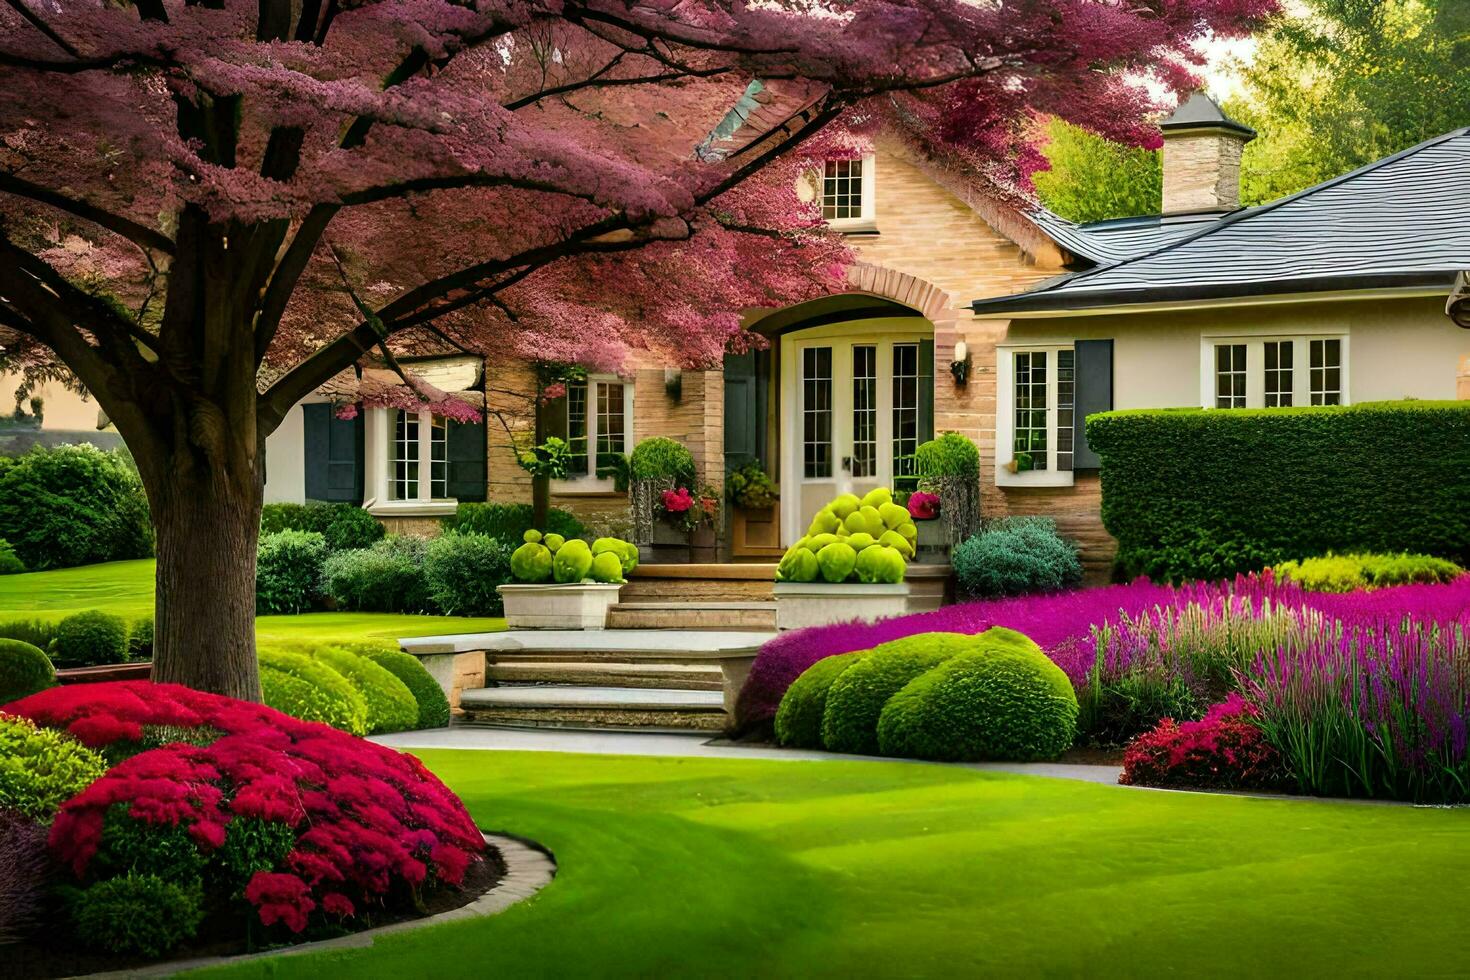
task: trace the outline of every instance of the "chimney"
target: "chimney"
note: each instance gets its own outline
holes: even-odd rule
[[[1164,140],[1162,159],[1163,192],[1162,212],[1165,216],[1199,212],[1225,212],[1240,207],[1240,161],[1244,145],[1256,136],[1253,130],[1229,118],[1208,95],[1196,91],[1170,117],[1160,124]]]

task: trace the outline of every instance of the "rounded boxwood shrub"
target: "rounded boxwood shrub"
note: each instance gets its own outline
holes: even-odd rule
[[[259,652],[263,700],[268,706],[299,719],[324,723],[356,735],[364,735],[368,732],[366,700],[350,682],[327,663],[302,654],[278,649],[266,649]]]
[[[328,548],[334,551],[367,548],[385,536],[387,530],[382,523],[361,507],[349,504],[338,505],[322,532]]]
[[[977,637],[973,649],[955,656],[913,680],[889,700],[879,719],[878,736],[881,751],[888,755],[947,761],[1029,761],[1055,758],[1073,744],[1079,706],[1070,680],[1033,641],[1018,632],[995,626]]]
[[[921,478],[959,477],[979,480],[980,452],[972,440],[956,432],[944,432],[937,437],[919,445],[915,452],[915,465],[917,473]]]
[[[43,651],[37,647],[23,641],[0,638],[0,705],[6,704],[55,685],[55,674],[53,666]]]
[[[25,718],[0,715],[0,810],[14,810],[40,822],[49,822],[60,806],[103,775],[107,769],[107,763],[101,755],[61,733],[40,728]]]
[[[417,729],[424,729],[444,727],[450,723],[450,706],[443,690],[417,658],[396,648],[371,649],[358,648],[358,652],[396,676],[408,689],[413,696],[417,706],[417,720],[413,727]]]
[[[636,480],[673,479],[674,485],[692,489],[696,481],[696,471],[695,462],[691,452],[681,444],[667,437],[652,437],[643,440],[636,445],[629,459],[630,475]]]
[[[129,658],[134,661],[151,659],[153,653],[154,637],[154,620],[150,616],[135,621],[130,627],[128,643]]]
[[[476,532],[513,545],[523,543],[525,532],[536,527],[533,505],[477,502],[460,502],[453,516],[442,518],[440,524],[445,532]],[[540,528],[547,533],[556,533],[568,539],[586,536],[588,529],[577,517],[567,510],[552,507],[548,509],[545,522]]]
[[[428,542],[412,536],[387,536],[369,548],[337,552],[329,556],[322,565],[321,590],[334,600],[340,610],[405,613],[423,612],[430,605],[424,566]]]
[[[495,616],[503,613],[503,604],[496,587],[511,581],[511,546],[486,535],[473,532],[448,532],[429,542],[423,568],[430,598],[443,614],[462,616]]]
[[[417,703],[406,685],[393,674],[369,659],[344,649],[324,646],[313,653],[315,659],[324,663],[348,680],[362,696],[366,706],[366,722],[369,734],[377,734],[407,730],[415,726],[418,715]]]
[[[7,540],[26,567],[33,571],[147,557],[153,553],[153,538],[147,501],[138,475],[124,456],[87,445],[65,445],[52,448],[37,447],[9,461],[0,472],[0,536]]]
[[[974,646],[974,636],[949,632],[932,632],[913,635],[881,644],[841,673],[830,685],[822,718],[821,736],[823,745],[830,751],[860,754],[877,754],[879,747],[877,733],[878,720],[887,701],[912,680],[947,659]]]
[[[123,617],[97,610],[89,610],[66,617],[58,623],[52,650],[55,660],[71,665],[86,666],[124,663],[128,661],[128,626]]]
[[[830,687],[842,673],[864,656],[868,651],[857,651],[825,658],[805,670],[788,688],[780,703],[774,720],[776,740],[782,745],[806,748],[820,748],[822,744],[822,723]]]
[[[1041,517],[1001,518],[954,550],[951,559],[959,586],[969,595],[979,597],[999,597],[1058,591],[1080,585],[1083,573],[1077,547],[1057,534],[1054,521]]]
[[[130,874],[101,881],[82,891],[72,899],[70,911],[76,937],[86,945],[109,953],[155,957],[163,956],[194,937],[203,917],[200,893],[196,887],[182,886],[154,875]]]
[[[297,614],[310,609],[319,584],[323,563],[327,555],[327,544],[322,534],[308,531],[286,530],[263,536],[258,543],[256,579],[256,614]]]

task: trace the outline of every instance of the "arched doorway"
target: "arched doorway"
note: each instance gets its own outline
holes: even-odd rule
[[[759,458],[780,484],[780,540],[787,545],[803,534],[813,512],[843,492],[863,493],[877,486],[901,486],[913,479],[913,449],[933,435],[934,323],[915,306],[866,291],[836,295],[769,312],[750,325],[770,340],[770,350],[745,357],[734,372],[727,361],[725,428],[728,466],[740,465],[741,456]]]

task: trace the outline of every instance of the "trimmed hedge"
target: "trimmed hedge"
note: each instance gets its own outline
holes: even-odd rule
[[[287,531],[315,532],[322,535],[328,549],[332,551],[367,548],[385,535],[385,526],[360,506],[346,503],[329,504],[325,503],[300,504],[290,503],[273,503],[262,506],[260,537]]]
[[[260,536],[258,543],[255,594],[256,614],[296,614],[309,611],[318,589],[323,564],[328,553],[326,541],[320,532],[285,530]]]
[[[106,452],[85,444],[45,448],[38,446],[18,457],[0,457],[0,538],[6,539],[26,568],[36,571],[152,556],[153,538],[147,499],[131,460],[120,453]]]
[[[409,730],[417,723],[418,711],[417,703],[409,689],[392,673],[368,658],[341,648],[323,647],[314,651],[313,657],[339,673],[362,695],[367,709],[366,721],[370,735]]]
[[[43,651],[37,647],[23,641],[0,638],[0,705],[4,705],[55,685],[55,674],[53,666]]]
[[[882,754],[943,761],[1030,761],[1056,758],[1073,744],[1079,707],[1070,679],[1033,641],[1017,631],[995,626],[979,635],[972,650],[955,656],[913,680],[887,702],[878,721],[878,738]]]
[[[949,631],[917,634],[881,644],[840,674],[828,689],[821,730],[822,743],[829,751],[873,755],[879,752],[877,732],[878,720],[887,701],[912,680],[951,657],[973,647],[974,637]]]
[[[376,542],[369,548],[340,551],[329,555],[322,565],[321,591],[333,599],[339,610],[402,613],[419,613],[430,609],[430,602],[424,566],[428,545],[426,540],[408,535],[393,535]]]
[[[532,504],[481,503],[467,502],[458,504],[454,516],[442,518],[440,522],[442,529],[447,532],[480,533],[515,546],[523,541],[525,532],[536,527]],[[570,512],[559,508],[549,508],[542,529],[545,533],[556,533],[567,539],[582,537],[588,535],[588,528]]]
[[[1102,516],[1106,528],[1119,541],[1118,566],[1124,577],[1145,574],[1157,580],[1218,579],[1286,561],[1336,552],[1420,552],[1465,564],[1470,558],[1470,402],[1398,401],[1335,407],[1235,410],[1172,409],[1115,411],[1090,416],[1086,423],[1088,444],[1101,456]]]
[[[842,673],[867,654],[866,650],[823,658],[805,670],[789,687],[782,699],[774,720],[776,740],[778,744],[802,748],[821,748],[823,717],[830,688]]]
[[[1394,555],[1354,554],[1321,556],[1282,563],[1273,569],[1278,577],[1296,582],[1309,591],[1340,593],[1398,585],[1420,583],[1442,584],[1452,581],[1464,573],[1464,569],[1450,561],[1426,555],[1403,554]]]
[[[355,735],[366,735],[368,731],[368,709],[364,697],[348,680],[326,663],[303,654],[276,649],[264,649],[259,652],[260,674],[264,702],[270,707],[302,720],[321,722]]]
[[[497,616],[503,613],[503,602],[496,588],[511,581],[511,545],[481,533],[469,532],[446,532],[428,543],[424,565],[425,581],[430,598],[445,616]]]
[[[129,630],[127,622],[120,616],[97,610],[89,610],[64,617],[57,626],[52,648],[53,659],[70,666],[86,666],[125,663],[129,660],[128,636]]]
[[[398,649],[392,647],[376,649],[365,648],[366,644],[349,647],[393,674],[407,687],[417,703],[417,721],[413,728],[422,729],[446,727],[450,721],[450,706],[442,689],[418,659]]]

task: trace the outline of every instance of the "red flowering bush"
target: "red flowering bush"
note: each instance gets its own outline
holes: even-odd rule
[[[923,491],[916,491],[909,496],[906,506],[911,516],[916,520],[933,520],[939,516],[940,506],[940,497],[936,494]]]
[[[676,489],[665,490],[662,494],[662,502],[665,511],[671,514],[682,514],[688,511],[693,505],[693,498],[689,490],[683,486]]]
[[[95,879],[94,856],[117,849],[119,839],[137,840],[138,823],[163,836],[184,832],[198,852],[203,881],[221,893],[208,897],[219,903],[243,894],[266,926],[280,923],[295,934],[306,928],[314,911],[341,919],[416,900],[425,885],[459,883],[483,849],[483,839],[459,799],[415,759],[321,724],[300,721],[266,707],[168,685],[137,681],[55,688],[10,705],[9,711],[63,731],[121,761],[59,810],[49,837],[50,851],[82,881]]]
[[[1252,720],[1257,711],[1236,692],[1225,701],[1211,707],[1202,720],[1179,723],[1165,717],[1157,727],[1134,740],[1126,750],[1120,783],[1145,786],[1206,789],[1279,789],[1287,785],[1289,777],[1279,753],[1266,740],[1261,730]]]

